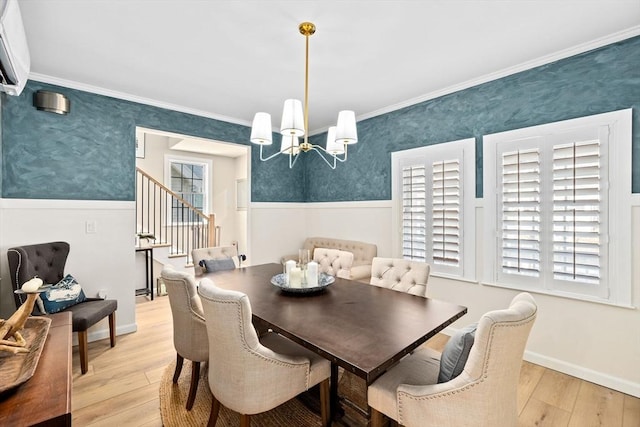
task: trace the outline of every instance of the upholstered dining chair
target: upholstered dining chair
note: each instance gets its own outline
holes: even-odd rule
[[[166,264],[161,272],[161,276],[167,290],[173,319],[173,339],[177,357],[173,379],[173,383],[177,383],[183,366],[184,359],[190,360],[192,364],[189,394],[186,403],[186,409],[191,410],[194,403],[200,376],[200,364],[207,361],[209,356],[209,347],[203,310],[200,298],[197,292],[197,285],[194,277],[190,274],[176,270],[172,265]]]
[[[353,262],[353,253],[336,249],[319,248],[315,248],[313,254],[313,260],[318,263],[318,268],[320,272],[330,275],[348,279],[350,276],[350,272]]]
[[[15,247],[7,249],[7,255],[11,279],[14,289],[20,289],[23,283],[37,276],[46,284],[55,284],[65,277],[64,270],[70,249],[70,245],[66,242],[53,242]],[[111,300],[95,298],[87,298],[84,302],[74,305],[63,310],[72,312],[72,330],[78,333],[79,352],[81,365],[81,371],[84,375],[88,370],[88,344],[87,329],[108,316],[111,348],[115,346],[116,340],[116,334],[115,313],[117,309],[117,300]],[[16,307],[20,306],[23,302],[22,295],[14,294]],[[35,310],[34,314],[45,314],[39,310]]]
[[[216,247],[209,247],[193,249],[191,253],[192,257],[195,275],[200,276],[205,273],[206,269],[200,265],[200,261],[213,260],[222,260],[231,259],[234,263],[234,268],[240,267],[240,262],[245,256],[238,254],[237,246],[218,246]]]
[[[259,338],[251,322],[252,312],[249,298],[244,293],[217,288],[207,277],[200,282],[198,291],[202,301],[210,344],[208,380],[213,397],[211,411],[208,425],[212,427],[216,424],[221,404],[241,415],[241,426],[250,427],[250,416],[270,410],[293,398],[316,384],[320,384],[321,410],[322,426],[329,426],[329,397],[330,365],[329,361],[280,335],[270,332]]]
[[[373,285],[411,294],[426,297],[426,290],[430,269],[430,265],[424,262],[415,261],[393,258],[374,257],[372,261],[371,275],[370,284]]]
[[[442,355],[427,348],[423,348],[406,357],[368,387],[368,402],[372,410],[372,426],[382,426],[385,414],[405,427],[420,426],[517,426],[517,389],[524,350],[537,313],[537,304],[530,294],[522,293],[513,298],[509,308],[485,313],[479,321],[468,356],[459,375],[453,376],[443,371],[453,367],[443,361],[456,359],[444,354],[449,350],[455,352],[464,348],[467,333],[452,336]],[[459,336],[462,341],[456,342]]]

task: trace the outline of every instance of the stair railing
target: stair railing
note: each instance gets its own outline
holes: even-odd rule
[[[136,232],[138,236],[152,235],[155,245],[165,245],[170,247],[170,256],[186,255],[188,265],[192,262],[191,251],[198,248],[214,246],[216,239],[215,214],[207,216],[191,204],[138,167],[136,167]]]

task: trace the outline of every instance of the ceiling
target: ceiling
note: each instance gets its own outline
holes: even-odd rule
[[[315,23],[318,31],[310,38],[309,127],[314,134],[333,124],[340,109],[353,109],[360,120],[447,92],[625,38],[640,34],[640,0],[595,0],[481,1],[477,0],[377,1],[344,1],[97,0],[19,0],[31,55],[33,79],[87,90],[248,125],[257,111],[271,112],[273,126],[278,128],[284,99],[304,97],[304,37],[298,33],[298,24],[306,19]]]

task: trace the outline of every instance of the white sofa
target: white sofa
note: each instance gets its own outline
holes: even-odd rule
[[[371,277],[372,259],[377,256],[377,245],[359,241],[322,237],[308,237],[301,248],[309,249],[313,259],[313,253],[316,248],[336,249],[353,253],[353,261],[350,272],[350,279],[368,283]],[[285,262],[290,259],[297,260],[299,254],[290,254],[282,257],[281,262]]]

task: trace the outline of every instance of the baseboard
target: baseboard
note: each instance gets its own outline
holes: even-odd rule
[[[98,330],[92,331],[87,334],[87,338],[88,342],[91,342],[109,338],[109,331],[108,327]],[[116,327],[116,336],[132,333],[137,331],[137,324],[135,323],[125,325],[120,325]],[[77,335],[74,333],[73,340],[73,346],[78,345]]]
[[[524,356],[524,360],[551,369],[606,387],[627,394],[640,398],[640,384],[624,379],[599,372],[573,364],[560,360],[529,351],[525,351]]]
[[[569,375],[633,396],[640,398],[640,384],[624,379],[616,377],[596,371],[577,365],[529,351],[525,351],[523,359],[529,362]],[[451,336],[458,330],[457,328],[447,327],[441,333]]]

